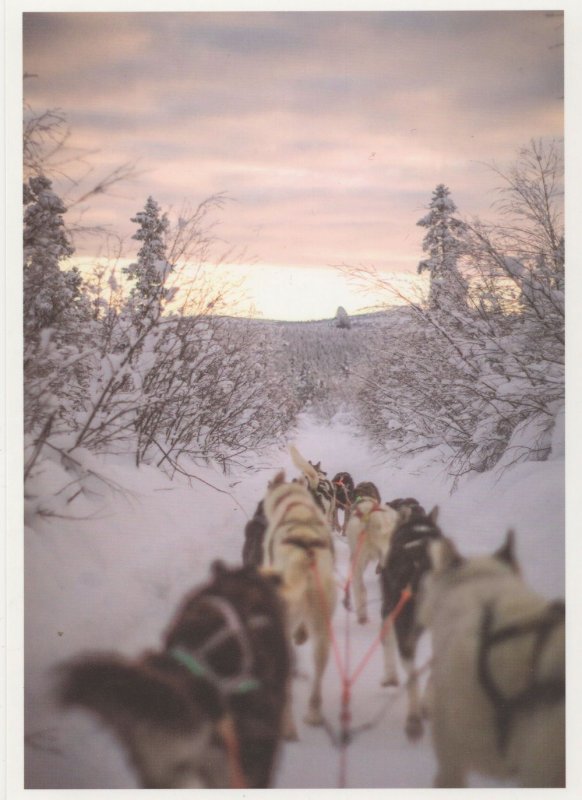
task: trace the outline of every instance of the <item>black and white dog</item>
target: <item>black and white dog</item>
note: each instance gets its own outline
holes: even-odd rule
[[[429,543],[443,536],[437,524],[438,506],[427,515],[416,499],[408,498],[392,501],[388,505],[401,513],[408,511],[408,518],[393,535],[387,559],[380,573],[382,596],[382,625],[397,605],[404,590],[410,591],[411,595],[393,623],[396,638],[388,630],[383,638],[384,656],[384,673],[383,685],[394,685],[398,683],[394,645],[396,641],[401,661],[407,676],[408,704],[406,732],[409,739],[417,739],[422,733],[422,721],[415,666],[416,645],[421,632],[415,623],[415,611],[420,582],[425,573],[430,569]]]
[[[81,706],[99,715],[118,735],[144,788],[265,788],[270,785],[284,722],[290,678],[290,649],[287,642],[284,604],[279,595],[280,579],[276,576],[263,576],[253,568],[229,569],[220,562],[213,562],[211,582],[186,597],[158,651],[147,651],[134,661],[115,653],[88,654],[61,666],[59,698],[63,706]]]
[[[345,536],[350,509],[355,497],[354,490],[355,486],[353,478],[349,473],[344,471],[336,474],[331,481],[334,492],[334,506],[332,518],[332,530],[340,532]],[[339,511],[343,510],[343,520],[341,526],[339,522]]]
[[[321,461],[314,464],[310,461],[305,459],[292,444],[289,449],[294,465],[301,470],[306,480],[308,488],[318,506],[323,512],[328,523],[331,529],[333,517],[335,501],[335,495],[334,488],[331,481],[326,478],[327,473],[321,469]]]

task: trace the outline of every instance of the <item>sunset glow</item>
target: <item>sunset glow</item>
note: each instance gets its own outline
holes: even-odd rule
[[[83,188],[123,164],[136,164],[130,179],[71,208],[67,221],[100,227],[123,240],[123,257],[134,257],[132,219],[150,195],[175,218],[185,202],[194,207],[210,195],[223,194],[224,204],[209,221],[219,246],[240,253],[229,261],[252,266],[238,268],[260,314],[288,319],[328,318],[340,304],[350,312],[387,301],[375,292],[363,297],[330,264],[371,265],[386,273],[415,275],[422,253],[422,230],[416,226],[438,182],[448,185],[461,215],[491,217],[499,180],[487,164],[507,168],[532,138],[563,138],[563,17],[560,12],[518,11],[223,13],[121,13],[116,13],[28,13],[24,15],[24,96],[31,109],[61,108],[71,132],[66,144],[67,171]],[[90,260],[102,246],[99,237],[76,236],[77,255]],[[72,197],[76,189],[55,170],[55,189]]]

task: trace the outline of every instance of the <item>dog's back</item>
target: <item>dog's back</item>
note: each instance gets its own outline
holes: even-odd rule
[[[271,483],[264,502],[264,509],[268,524],[264,544],[263,565],[279,572],[282,578],[281,592],[286,602],[289,630],[298,644],[308,636],[314,640],[315,674],[309,701],[309,710],[304,720],[310,724],[317,725],[324,723],[321,713],[321,681],[328,658],[330,644],[329,629],[336,602],[337,589],[333,572],[334,560],[331,531],[323,514],[314,501],[308,489],[296,483],[285,483],[284,474],[280,472]],[[290,724],[289,736],[294,734],[294,724]]]
[[[361,481],[354,488],[354,503],[362,499],[371,499],[379,503],[381,502],[381,498],[380,493],[376,485],[370,481]]]
[[[342,472],[338,472],[331,480],[334,491],[336,502],[341,508],[348,509],[353,501],[355,496],[354,492],[355,486],[354,481],[350,473],[344,471]]]
[[[424,575],[430,568],[430,560],[428,551],[429,543],[438,538],[442,537],[442,533],[436,522],[438,510],[436,506],[428,515],[422,512],[422,508],[417,502],[410,517],[398,527],[392,538],[389,553],[385,564],[381,571],[382,605],[381,612],[383,619],[393,610],[399,601],[403,590],[408,589],[412,596],[395,623],[401,652],[407,657],[411,657],[414,637],[414,610],[420,582]],[[411,507],[409,502],[398,505],[399,509]]]
[[[419,613],[420,622],[430,624],[433,642],[433,734],[439,769],[435,782],[439,786],[464,786],[467,772],[474,770],[500,778],[517,777],[522,786],[563,786],[565,773],[564,756],[565,741],[564,704],[565,659],[564,646],[564,608],[562,603],[550,603],[531,590],[521,578],[513,552],[512,540],[509,536],[506,544],[495,555],[464,560],[446,539],[431,547],[433,568],[422,591]]]

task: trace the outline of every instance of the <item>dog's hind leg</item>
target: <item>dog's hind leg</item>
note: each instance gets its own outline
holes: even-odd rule
[[[363,575],[367,562],[360,556],[358,563],[354,565],[353,576],[354,595],[358,622],[362,625],[368,621],[367,608],[367,591],[363,579]]]
[[[466,788],[466,779],[465,775],[467,767],[464,761],[462,749],[462,741],[449,728],[451,721],[443,718],[447,713],[440,703],[438,708],[436,709],[432,726],[432,735],[435,754],[437,759],[438,769],[432,785],[436,788]]]
[[[423,732],[423,728],[418,687],[418,679],[414,664],[414,657],[410,658],[402,658],[402,663],[407,676],[408,709],[405,728],[406,734],[410,741],[415,741],[421,737]]]
[[[321,711],[322,696],[321,691],[322,678],[326,667],[329,655],[329,640],[325,632],[318,632],[314,638],[314,658],[315,674],[311,694],[309,700],[308,712],[303,720],[310,725],[323,725],[323,718]]]
[[[384,665],[384,677],[382,681],[382,686],[397,686],[399,682],[396,665],[396,637],[393,625],[390,625],[388,629],[385,633],[382,638]]]
[[[289,680],[286,692],[285,702],[281,722],[281,731],[283,738],[289,741],[296,741],[299,739],[293,713],[293,704],[292,695],[291,680]]]
[[[346,583],[344,590],[343,605],[346,610],[349,611],[351,610],[351,598],[350,583]]]

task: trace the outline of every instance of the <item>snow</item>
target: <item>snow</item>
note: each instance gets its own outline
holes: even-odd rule
[[[43,789],[132,788],[138,785],[113,734],[84,711],[62,712],[55,708],[52,697],[55,664],[84,650],[118,650],[130,656],[157,644],[183,594],[206,579],[210,562],[220,557],[230,564],[240,563],[244,527],[274,472],[283,467],[290,478],[297,473],[286,450],[274,450],[226,476],[215,467],[190,466],[201,480],[169,479],[158,470],[143,465],[138,468],[118,457],[92,457],[78,452],[81,473],[51,461],[42,462],[32,487],[37,497],[30,498],[25,533],[26,787]],[[502,473],[475,474],[461,481],[458,490],[450,495],[450,481],[433,451],[396,463],[371,451],[363,438],[357,438],[346,417],[337,417],[329,427],[304,416],[292,438],[304,456],[321,462],[329,477],[346,468],[356,480],[374,480],[385,500],[414,495],[428,510],[438,503],[441,528],[468,554],[497,549],[509,527],[517,531],[517,550],[526,579],[546,597],[564,596],[564,447],[555,430],[551,461],[520,463]],[[357,735],[348,750],[348,787],[430,787],[436,767],[428,730],[421,742],[410,744],[404,734],[405,692],[381,687],[382,655],[378,648],[354,687],[352,701],[353,725],[376,724]],[[280,788],[336,788],[340,760],[324,729],[307,727],[300,721],[307,704],[311,663],[309,643],[298,649],[298,676],[294,683],[294,703],[301,741],[284,744],[274,784]],[[338,602],[333,626],[342,652],[348,626],[354,670],[378,633],[380,593],[372,565],[366,574],[371,622],[360,627]],[[324,712],[334,730],[338,729],[341,690],[337,666],[331,656],[324,682]],[[338,577],[347,574],[347,544],[336,538]],[[423,665],[429,657],[430,642],[422,639],[418,664]],[[481,776],[472,776],[472,786],[496,786]],[[77,495],[79,473],[87,491]],[[53,516],[37,516],[41,508]],[[107,483],[94,476],[101,471]]]

